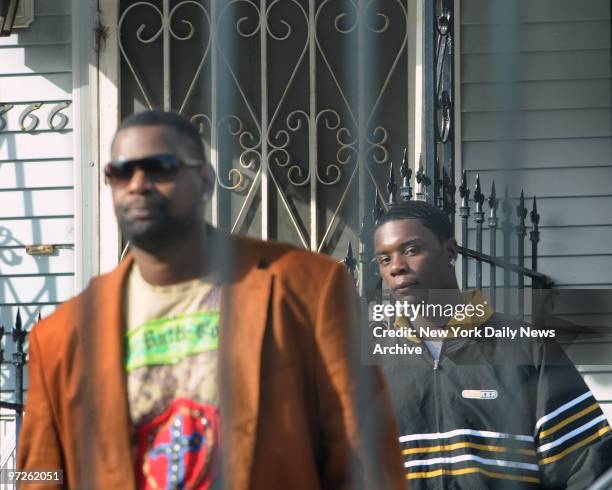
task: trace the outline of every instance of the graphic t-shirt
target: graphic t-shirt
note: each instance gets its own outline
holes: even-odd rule
[[[220,429],[217,355],[220,323],[220,287],[207,279],[197,279],[171,286],[153,286],[144,281],[135,263],[129,274],[126,291],[125,312],[127,327],[125,335],[125,364],[137,487],[141,489],[186,489],[203,490],[211,488],[220,464]]]

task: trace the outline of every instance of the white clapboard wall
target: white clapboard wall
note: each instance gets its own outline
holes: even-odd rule
[[[68,124],[60,131],[49,128],[49,114],[58,104],[72,101],[71,0],[35,0],[35,21],[27,28],[14,30],[12,36],[0,38],[0,104],[13,104],[12,108],[2,116],[0,135],[0,324],[9,330],[13,327],[18,305],[26,328],[30,329],[39,313],[45,316],[52,312],[56,304],[72,296],[74,289],[74,219],[72,107],[68,107],[60,112],[68,117]],[[3,411],[0,415],[0,433],[2,437],[2,463],[6,462],[14,444],[13,412]],[[19,119],[24,110],[32,103],[43,103],[34,113],[40,119],[37,128],[31,132],[22,131]],[[1,374],[0,395],[3,400],[12,400],[14,384],[14,370],[4,363]],[[59,246],[53,255],[36,257],[26,254],[25,246],[35,244],[50,244]],[[14,347],[10,338],[4,337],[5,358],[10,357]],[[31,120],[27,117],[23,123],[26,127]],[[57,116],[52,122],[56,124],[61,120]]]
[[[541,224],[539,270],[552,278],[558,288],[612,288],[612,135],[611,24],[609,0],[515,0],[461,0],[460,64],[461,164],[467,170],[470,187],[479,173],[485,195],[489,195],[491,181],[495,179],[499,198],[507,184],[511,197],[517,198],[522,188],[528,198],[537,195]],[[582,359],[596,348],[610,352],[608,365],[579,366],[587,382],[602,404],[608,418],[612,420],[612,346],[584,343],[569,350],[570,355],[580,352]],[[593,313],[594,322],[612,326],[612,303]],[[530,244],[526,241],[526,264],[530,264]],[[485,267],[484,280],[488,281],[488,271]],[[474,245],[474,230],[469,238]],[[531,200],[526,205],[531,211]]]

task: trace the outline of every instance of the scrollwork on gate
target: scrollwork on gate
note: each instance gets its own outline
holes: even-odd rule
[[[149,0],[124,4],[119,17],[119,45],[124,69],[132,76],[136,94],[147,106],[171,108],[189,116],[210,143],[211,159],[216,167],[219,196],[228,194],[233,197],[223,200],[239,208],[238,214],[232,213],[230,229],[240,229],[250,208],[261,206],[262,227],[267,226],[269,209],[262,202],[276,195],[278,205],[284,208],[300,242],[316,250],[326,250],[346,205],[349,194],[357,192],[358,168],[366,167],[364,176],[378,186],[377,175],[385,170],[390,158],[390,144],[405,146],[407,131],[395,144],[392,140],[398,118],[407,119],[405,108],[389,102],[390,90],[409,90],[407,79],[389,89],[407,55],[407,0],[257,0]],[[336,46],[341,37],[347,46],[356,41],[386,43],[383,69],[369,68],[364,52],[355,46],[339,56]],[[156,59],[162,59],[157,78],[145,79],[145,68],[129,57],[138,46],[154,50]],[[366,96],[363,82],[347,76],[343,66],[350,57],[361,78],[376,70],[376,86],[368,86]],[[306,209],[300,201],[328,207],[332,212],[330,222],[318,223],[317,210],[310,204]],[[198,48],[176,57],[176,46],[187,46],[195,38],[202,39]],[[177,94],[174,71],[180,65],[186,94]],[[149,89],[163,80],[163,97]],[[195,69],[189,74],[183,65],[189,59]],[[326,100],[319,93],[319,85],[325,85]]]

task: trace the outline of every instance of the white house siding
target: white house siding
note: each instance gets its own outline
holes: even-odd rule
[[[31,327],[39,312],[44,316],[53,311],[55,305],[71,296],[74,290],[74,257],[73,242],[74,216],[72,111],[70,106],[61,112],[69,118],[68,124],[61,132],[50,129],[47,120],[50,111],[59,103],[72,100],[71,0],[35,0],[35,20],[29,28],[15,30],[11,36],[0,38],[0,104],[14,104],[13,108],[4,115],[5,127],[0,132],[0,323],[8,329],[13,327],[18,304],[26,329]],[[14,443],[13,413],[5,410],[0,416],[0,435],[2,439],[2,465]],[[19,128],[19,116],[28,105],[42,101],[40,109],[34,112],[40,121],[35,131],[28,133]],[[14,380],[13,368],[3,363],[0,392],[3,400],[11,400],[13,392]],[[59,247],[52,256],[33,257],[26,253],[25,246],[34,244],[53,244]],[[5,359],[13,353],[12,341],[5,336]]]
[[[492,178],[496,181],[498,196],[506,184],[515,199],[523,188],[527,197],[537,195],[541,224],[539,269],[551,277],[559,288],[612,288],[612,111],[610,0],[461,0],[461,39],[460,44],[461,74],[460,93],[461,115],[461,161],[472,185],[478,172],[487,196]],[[600,345],[596,352],[593,342],[568,348],[571,356],[579,359],[589,355],[598,366],[578,366],[612,421],[612,344]],[[574,320],[586,318],[595,323],[612,325],[612,303]]]

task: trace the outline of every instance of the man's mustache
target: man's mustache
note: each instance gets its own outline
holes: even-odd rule
[[[160,196],[150,197],[141,197],[130,200],[130,201],[121,203],[118,207],[120,214],[124,214],[128,212],[133,209],[142,209],[163,210],[167,209],[169,202],[168,200]]]

